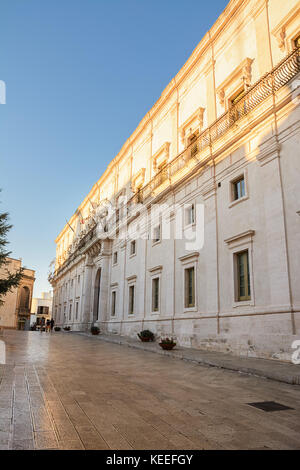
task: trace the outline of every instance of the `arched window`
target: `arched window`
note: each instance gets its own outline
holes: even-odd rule
[[[29,308],[30,292],[29,288],[27,286],[23,286],[21,289],[20,300],[20,307],[28,309]]]

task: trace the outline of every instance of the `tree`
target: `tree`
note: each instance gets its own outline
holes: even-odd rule
[[[8,243],[7,236],[8,232],[12,229],[12,225],[8,223],[9,213],[5,212],[0,214],[0,269],[3,265],[4,268],[5,276],[0,278],[0,305],[4,303],[3,298],[6,294],[14,288],[18,287],[23,275],[24,268],[21,267],[19,270],[14,273],[12,273],[4,266],[8,264],[7,256],[8,258],[11,252],[7,251],[6,247]]]

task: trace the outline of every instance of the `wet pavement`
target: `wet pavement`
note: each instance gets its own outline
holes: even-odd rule
[[[300,449],[300,389],[298,385],[291,385],[220,369],[208,367],[116,344],[100,341],[96,338],[61,332],[46,333],[14,331],[6,331],[1,339],[6,343],[6,365],[0,365],[0,449],[220,449]],[[275,401],[294,409],[267,412],[249,405],[251,402]]]

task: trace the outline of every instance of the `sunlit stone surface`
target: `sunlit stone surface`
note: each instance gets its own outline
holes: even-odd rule
[[[296,46],[300,34],[298,1],[263,0],[232,0],[215,23],[115,157],[56,239],[57,246],[55,268],[50,278],[54,291],[54,313],[57,324],[68,325],[74,330],[88,330],[93,323],[104,332],[132,336],[145,327],[158,335],[175,334],[179,344],[196,348],[229,352],[240,355],[290,360],[292,342],[300,338],[300,254],[299,231],[300,227],[299,90],[299,50]],[[197,209],[202,203],[205,224],[196,210],[195,233],[204,239],[204,244],[188,250],[186,239],[188,228],[186,208],[193,204]],[[149,211],[155,203],[164,204],[171,210],[157,219],[144,222],[142,209]],[[137,230],[135,254],[128,234],[122,239],[115,236],[125,230]],[[181,239],[175,237],[176,216],[182,212]],[[193,288],[186,288],[185,269],[194,269],[190,276]],[[155,294],[157,301],[154,306],[153,281],[159,278],[159,291]],[[169,223],[170,239],[166,239],[165,223]],[[159,222],[161,226],[160,240],[155,242]],[[139,202],[143,205],[140,213],[136,213]]]
[[[60,332],[50,334],[37,332],[6,331],[4,336],[7,352],[7,365],[0,365],[0,449],[236,449],[300,449],[300,404],[299,387],[242,375],[213,368],[207,368],[183,361],[100,341],[96,338]],[[275,401],[295,409],[267,414],[246,404],[260,401]]]

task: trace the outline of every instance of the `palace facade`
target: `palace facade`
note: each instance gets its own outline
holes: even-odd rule
[[[295,0],[232,0],[161,95],[99,179],[56,239],[56,264],[50,280],[54,290],[53,311],[56,324],[70,325],[72,330],[87,330],[97,324],[103,332],[133,336],[143,329],[150,329],[157,335],[176,335],[179,345],[251,356],[290,360],[292,342],[300,337],[300,74],[300,2]]]

